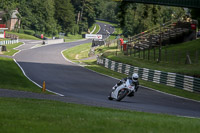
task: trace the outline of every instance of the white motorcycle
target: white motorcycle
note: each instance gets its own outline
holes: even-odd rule
[[[120,101],[126,96],[134,96],[135,90],[136,92],[135,87],[135,85],[133,85],[131,80],[129,79],[128,79],[120,85],[116,87],[116,85],[113,87],[111,92],[109,96],[108,97],[109,100],[111,100],[115,99],[116,101]]]

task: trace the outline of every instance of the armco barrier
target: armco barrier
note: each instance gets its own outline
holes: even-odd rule
[[[0,45],[12,44],[20,42],[17,40],[19,39],[15,40],[10,40],[0,41]]]
[[[64,43],[64,39],[51,39],[49,40],[44,40],[44,43],[47,44],[53,44]]]
[[[174,73],[158,71],[159,70],[154,70],[143,68],[135,67],[130,65],[117,62],[109,60],[109,59],[98,57],[97,60],[97,64],[103,65],[105,67],[114,71],[128,75],[132,75],[134,73],[138,73],[139,77],[143,80],[150,81],[156,83],[165,84],[165,85],[177,88],[182,89],[193,92],[200,92],[200,78],[191,77],[191,76],[182,75]]]

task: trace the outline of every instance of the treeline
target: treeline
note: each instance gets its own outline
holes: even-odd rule
[[[118,15],[119,15],[121,28],[122,28],[125,36],[138,34],[139,33],[148,29],[150,29],[156,26],[158,26],[162,24],[172,20],[172,19],[176,19],[181,17],[182,16],[186,13],[183,8],[176,7],[172,7],[156,5],[142,4],[122,2],[122,3],[120,6],[120,11]]]
[[[94,24],[95,23],[95,19],[99,17],[102,12],[104,5],[105,1],[107,0],[0,0],[0,8],[8,13],[4,16],[5,21],[9,19],[11,16],[11,11],[17,9],[19,9],[18,10],[20,14],[18,17],[21,21],[21,26],[20,24],[21,29],[28,30],[32,30],[36,32],[37,33],[45,33],[49,35],[56,35],[60,32],[63,32],[67,34],[75,34],[79,33],[80,34],[83,32],[88,32],[88,28]]]
[[[118,23],[122,29],[125,36],[131,36],[166,22],[176,18],[178,18],[186,13],[183,8],[144,4],[131,3],[127,2],[115,2],[111,0],[0,0],[0,8],[8,13],[5,15],[5,19],[9,19],[9,11],[13,10],[17,8],[20,14],[19,18],[21,21],[21,29],[32,30],[36,32],[40,32],[45,33],[51,35],[56,35],[60,32],[63,32],[67,34],[80,34],[84,32],[88,32],[89,27],[90,27],[95,23],[95,19],[102,19],[112,21]],[[196,11],[196,15],[198,18],[198,11]]]

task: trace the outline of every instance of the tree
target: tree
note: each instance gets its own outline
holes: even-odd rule
[[[96,16],[95,12],[95,8],[96,0],[73,0],[72,3],[75,9],[76,18],[76,22],[79,26],[79,33],[81,34],[83,32],[87,32],[88,28],[94,24],[95,22]]]
[[[74,28],[78,28],[77,27],[75,24],[75,18],[74,9],[71,3],[70,4],[70,0],[56,0],[55,2],[56,6],[55,17],[57,21],[58,24],[62,27],[62,31],[66,33],[66,34],[74,32]]]
[[[184,12],[183,8],[172,7],[155,5],[143,4],[133,3],[125,2],[121,2],[120,9],[118,15],[119,21],[120,19],[120,24],[123,30],[123,34],[126,36],[133,35],[137,34],[148,29],[151,29],[151,27],[158,26],[163,23],[165,23],[171,20],[176,18],[176,19],[181,17],[185,12]]]
[[[200,9],[191,9],[191,13],[192,19],[196,19],[198,22],[198,27],[200,30],[200,17],[199,12],[200,14]]]

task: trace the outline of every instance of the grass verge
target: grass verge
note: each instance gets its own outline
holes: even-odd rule
[[[78,40],[83,39],[82,35],[78,34],[74,35],[69,34],[67,37],[64,37],[66,43],[67,42],[72,42]]]
[[[13,60],[13,59],[8,58],[0,57],[0,73],[0,88],[6,89],[17,90],[23,91],[38,92],[36,93],[42,92],[41,88],[40,88],[26,78],[23,74],[21,70]]]
[[[96,28],[95,31],[91,34],[98,34],[99,30],[100,30],[100,26],[97,24],[95,24]]]
[[[20,99],[12,98],[0,98],[0,106],[1,104],[0,113],[0,128],[1,132],[5,133],[9,133],[13,132],[18,133],[24,132],[35,133],[64,132],[75,133],[79,132],[96,133],[108,133],[112,132],[119,133],[127,133],[138,132],[145,133],[149,132],[158,133],[173,133],[177,132],[184,133],[196,133],[200,132],[200,119],[193,119],[167,115],[161,114],[155,114],[139,112],[129,111],[96,107],[92,107],[81,105],[71,104],[53,101],[43,100]]]
[[[34,36],[26,34],[19,33],[13,32],[7,32],[5,33],[14,34],[16,35],[20,38],[18,39],[22,39],[35,40],[42,40]]]
[[[162,61],[160,63],[156,63],[158,62],[152,60],[153,59],[153,51],[151,51],[151,55],[150,60],[147,60],[147,54],[148,54],[146,50],[146,59],[142,59],[143,57],[143,53],[141,50],[141,58],[137,57],[140,55],[137,53],[136,52],[136,56],[133,54],[128,56],[123,54],[119,49],[116,49],[116,44],[114,45],[110,45],[110,47],[101,47],[98,49],[96,50],[101,50],[105,57],[114,61],[121,62],[123,63],[132,65],[137,67],[146,68],[154,70],[158,70],[162,71],[169,72],[177,73],[191,76],[200,77],[200,64],[184,64],[185,61],[183,60],[186,60],[186,52],[183,52],[184,51],[190,51],[194,56],[196,50],[200,50],[200,39],[198,40],[196,40],[188,42],[175,45],[168,46],[165,48],[169,51],[181,51],[174,54],[169,54],[171,55],[165,57],[165,52],[166,51],[162,50],[163,55],[162,53],[163,60],[166,58],[174,60],[175,60],[176,57],[176,63],[172,62],[168,62]],[[200,63],[200,58],[198,55],[198,59]],[[192,60],[192,55],[190,55],[190,56]],[[116,56],[116,51],[118,51],[117,54]],[[178,63],[181,61],[182,61],[182,63]],[[159,51],[155,52],[158,53],[158,52]],[[181,52],[183,53],[182,55]]]
[[[190,92],[183,90],[175,88],[160,84],[157,84],[155,83],[142,80],[140,80],[140,84],[147,87],[164,92],[175,95],[180,96],[187,98],[196,100],[200,101],[200,97],[199,94]],[[84,61],[79,61],[79,63],[83,63],[88,64],[87,68],[100,73],[110,76],[120,79],[121,79],[127,76],[127,75],[115,72],[104,67],[96,64],[96,60],[82,60]],[[76,58],[75,58],[77,54],[81,55],[81,52],[86,50],[89,45],[87,44],[82,44],[84,45],[81,45],[71,48],[66,51],[64,51],[64,55],[69,59],[75,61],[73,62],[77,62]],[[71,55],[70,50],[73,51],[74,54],[72,54]],[[85,45],[86,45],[88,46],[86,47]],[[82,49],[83,48],[85,49]]]
[[[7,51],[3,52],[4,55],[8,55],[11,56],[15,54],[15,53],[19,51],[20,50],[16,50],[13,48],[15,48],[23,44],[24,43],[19,42],[19,43],[12,44],[8,44],[6,45]]]
[[[64,56],[71,60],[77,60],[81,59],[86,58],[88,57],[88,53],[92,44],[93,43],[86,43],[88,44],[81,45],[75,46],[77,47],[73,47],[69,49],[67,49],[67,50],[63,52]]]

